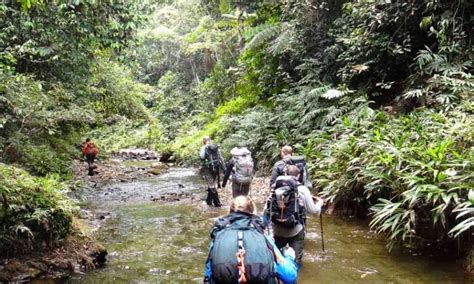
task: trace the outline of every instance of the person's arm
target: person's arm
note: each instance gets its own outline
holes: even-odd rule
[[[200,159],[203,160],[205,159],[205,150],[206,146],[202,146],[200,150],[200,154],[198,155],[200,155]]]
[[[297,279],[298,270],[298,266],[294,260],[294,256],[284,256],[281,252],[277,247],[271,238],[267,234],[266,237],[267,241],[271,246],[276,259],[275,260],[276,275],[278,279],[284,283],[295,283]]]
[[[277,178],[277,177],[281,175],[280,171],[281,163],[279,162],[277,162],[273,167],[271,176],[270,181],[270,188],[274,184]]]
[[[213,241],[211,241],[211,243],[209,247],[209,255],[205,264],[203,284],[208,284],[212,283],[210,282],[212,278],[212,261],[210,258],[210,254],[212,250],[213,246]]]
[[[212,282],[210,282],[212,278],[212,265],[211,260],[208,260],[205,265],[205,269],[204,276],[203,284],[209,284]]]
[[[224,159],[220,150],[218,151],[220,166],[221,166],[223,171],[226,169],[224,169],[225,167],[225,163]]]
[[[298,188],[299,195],[302,197],[301,199],[306,210],[309,214],[318,215],[320,215],[322,206],[323,204],[323,200],[319,199],[317,203],[314,203],[313,198],[308,188],[304,186],[300,185]]]
[[[223,183],[222,182],[222,187],[225,187],[229,178],[231,173],[234,166],[234,162],[232,158],[227,164],[224,174]]]
[[[265,203],[264,208],[262,214],[262,219],[264,223],[264,224],[268,229],[268,227],[270,224],[270,209],[272,208],[269,208],[271,199],[271,195],[269,195],[266,200]]]

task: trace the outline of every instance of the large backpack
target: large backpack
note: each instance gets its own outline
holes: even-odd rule
[[[220,169],[222,168],[222,164],[219,152],[218,146],[214,144],[211,144],[206,146],[205,150],[205,154],[206,166],[215,174],[219,174]]]
[[[85,144],[83,148],[83,155],[87,156],[88,155],[92,155],[96,156],[98,152],[97,148],[95,144],[95,143],[90,141]]]
[[[273,223],[286,228],[294,228],[296,225],[305,223],[304,207],[299,204],[298,193],[298,183],[292,176],[281,176],[276,179],[275,186],[271,193],[268,206],[266,207],[270,209],[270,218]]]
[[[242,249],[245,250],[244,258],[245,276],[248,284],[263,284],[274,283],[275,275],[275,270],[274,266],[275,258],[271,245],[267,241],[262,231],[251,216],[243,213],[235,218],[225,221],[227,223],[213,231],[214,241],[208,260],[211,264],[212,276],[212,283],[233,284],[239,283],[240,272],[238,266],[239,262],[236,254]]]
[[[252,180],[254,172],[254,163],[249,150],[245,148],[240,149],[234,149],[230,152],[233,155],[234,163],[233,182],[244,185],[250,184]]]
[[[297,166],[300,172],[300,174],[298,180],[300,183],[306,186],[311,189],[312,185],[309,179],[308,173],[307,166],[304,156],[291,156],[291,157],[284,159],[283,162],[285,163],[285,167],[283,170],[283,174],[287,175],[286,174],[286,170],[287,166],[292,165],[293,165]]]

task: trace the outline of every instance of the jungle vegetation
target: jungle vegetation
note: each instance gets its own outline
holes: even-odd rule
[[[13,170],[12,163],[39,177],[30,186],[47,194],[52,189],[40,185],[47,181],[58,185],[68,180],[70,162],[80,154],[74,147],[85,135],[92,135],[106,152],[129,146],[148,147],[174,155],[182,163],[195,164],[202,137],[209,134],[220,145],[226,155],[233,146],[246,146],[253,152],[261,173],[265,174],[276,160],[282,145],[292,145],[307,158],[316,190],[328,199],[337,212],[369,219],[372,230],[386,235],[388,249],[401,247],[417,249],[434,248],[447,251],[464,251],[470,248],[468,237],[474,224],[474,127],[471,2],[465,0],[367,1],[363,0],[253,1],[207,0],[100,3],[96,1],[48,2],[30,0],[0,5],[2,28],[0,35],[0,148],[5,171]],[[5,240],[20,234],[26,239],[41,235],[40,220],[55,220],[55,205],[46,205],[47,214],[36,219],[8,213],[21,209],[23,200],[10,198],[15,192],[2,177],[0,187],[4,204],[0,232]],[[68,204],[61,212],[73,213]],[[65,198],[57,194],[58,205]]]

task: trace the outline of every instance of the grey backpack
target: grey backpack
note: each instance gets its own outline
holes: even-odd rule
[[[254,173],[254,163],[249,150],[245,148],[235,148],[230,152],[233,156],[234,162],[233,182],[243,185],[247,185],[251,183]]]

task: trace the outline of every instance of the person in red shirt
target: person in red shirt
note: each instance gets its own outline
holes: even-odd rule
[[[85,156],[88,164],[88,173],[90,176],[94,175],[94,161],[99,152],[97,147],[95,143],[89,138],[87,138],[83,146],[82,151],[83,155]]]

